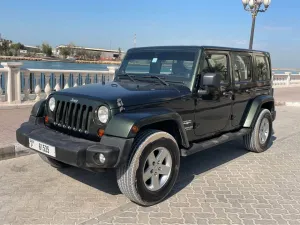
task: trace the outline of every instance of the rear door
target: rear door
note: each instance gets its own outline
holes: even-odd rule
[[[233,86],[234,98],[232,111],[233,115],[232,120],[232,127],[238,127],[242,126],[242,122],[244,114],[246,110],[247,106],[255,96],[255,87],[256,87],[254,78],[253,63],[253,54],[250,52],[232,52],[231,54],[232,64]]]

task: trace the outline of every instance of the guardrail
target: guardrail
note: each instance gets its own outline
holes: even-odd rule
[[[20,69],[23,63],[15,62],[1,63],[4,68],[0,68],[0,97],[2,102],[15,103],[21,103],[21,101],[34,100],[38,101],[42,98],[46,98],[51,92],[72,87],[94,83],[104,82],[108,82],[114,79],[115,67],[107,67],[107,71],[81,70],[66,70],[32,69]]]
[[[10,103],[21,103],[22,101],[35,100],[39,100],[42,98],[46,98],[51,92],[72,87],[93,83],[113,81],[116,67],[107,67],[107,71],[79,70],[60,70],[38,69],[21,69],[22,63],[20,62],[9,62],[0,64],[5,68],[0,68],[0,101]],[[300,71],[298,74],[290,72],[285,72],[281,74],[273,73],[273,87],[287,87],[300,85]]]

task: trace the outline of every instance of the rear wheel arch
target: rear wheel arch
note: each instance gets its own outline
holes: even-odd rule
[[[244,122],[243,127],[249,128],[253,128],[260,113],[261,109],[268,109],[271,113],[275,108],[274,100],[273,96],[263,95],[261,96],[259,96],[254,99],[250,106],[246,117]]]

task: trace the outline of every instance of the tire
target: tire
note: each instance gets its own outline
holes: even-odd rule
[[[116,172],[118,185],[122,193],[133,202],[134,202],[142,206],[150,206],[158,203],[165,199],[172,189],[177,179],[180,165],[180,152],[176,140],[168,133],[156,130],[146,130],[139,135],[133,143],[132,154],[128,162],[119,167]],[[152,166],[149,164],[152,160]],[[159,159],[163,159],[160,163]]]
[[[243,137],[244,141],[244,144],[247,150],[258,153],[264,152],[268,147],[272,134],[273,129],[272,118],[270,111],[267,109],[261,109],[260,113],[254,126],[251,132]],[[265,132],[264,138],[260,138],[262,137],[260,133],[264,126],[268,128],[268,132],[267,136],[265,131],[264,134]]]
[[[53,167],[59,169],[59,168],[63,168],[70,167],[70,166],[64,163],[51,158],[46,156],[42,154],[39,154],[39,155],[42,159],[44,161]]]

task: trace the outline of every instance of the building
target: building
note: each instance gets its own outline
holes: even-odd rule
[[[79,56],[79,53],[84,51],[86,53],[92,55],[98,59],[98,57],[99,56],[101,60],[114,60],[120,58],[122,59],[124,55],[124,51],[114,50],[105,49],[99,48],[93,48],[74,46],[60,45],[55,48],[54,55],[59,56],[61,56],[61,50],[62,48],[66,48],[68,47],[72,49],[73,51],[71,56]]]

